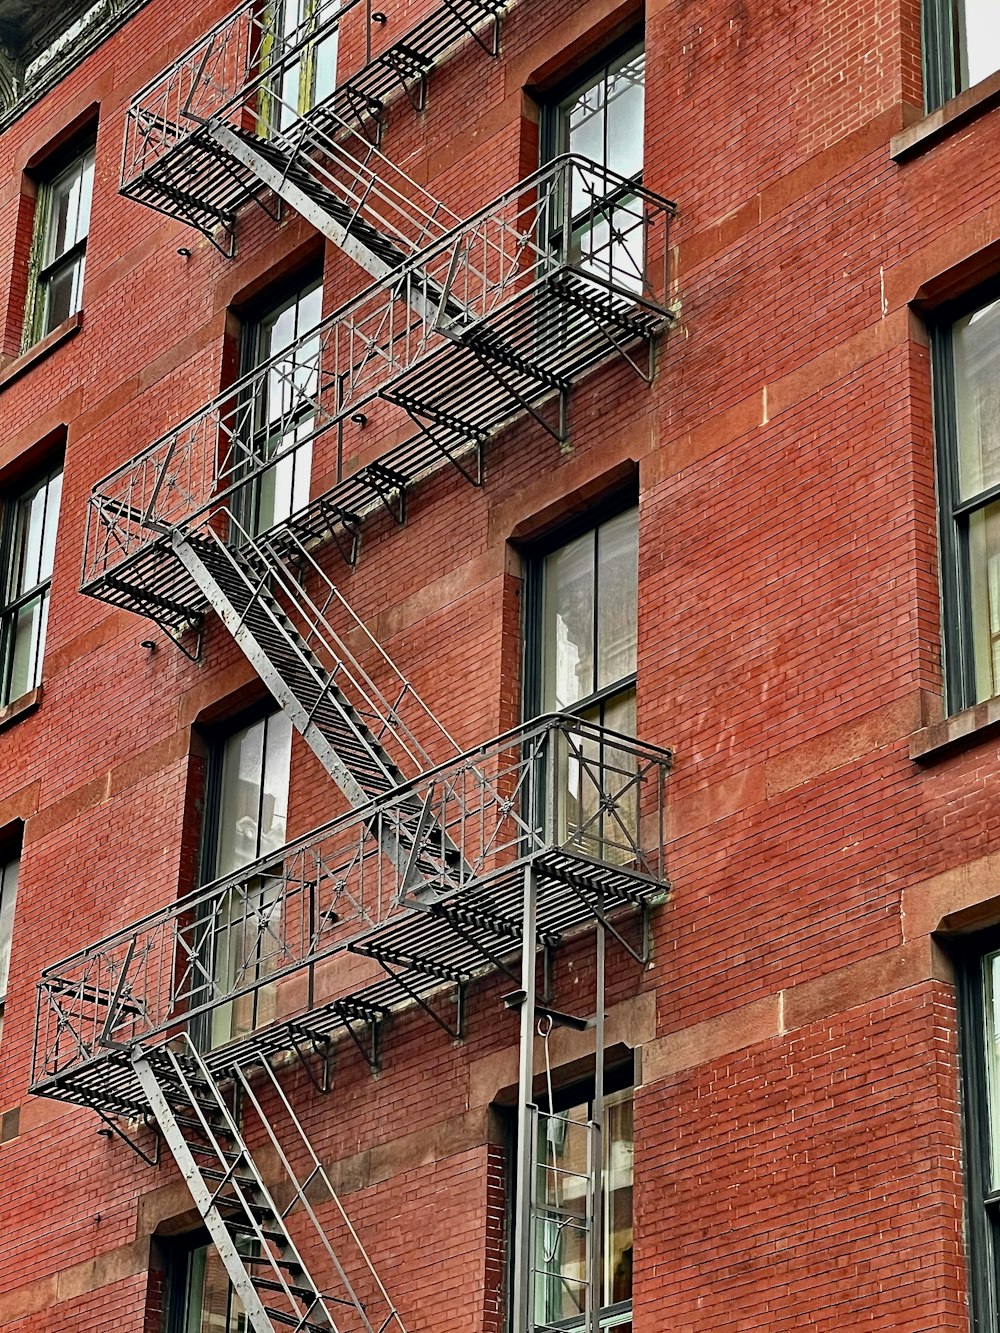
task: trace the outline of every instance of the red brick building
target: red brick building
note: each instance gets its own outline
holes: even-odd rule
[[[750,0],[412,0],[379,10],[371,1],[0,3],[0,1327],[9,1333],[276,1333],[289,1328],[357,1333],[1000,1328],[1000,341],[1000,17],[986,0],[860,0],[851,6]]]

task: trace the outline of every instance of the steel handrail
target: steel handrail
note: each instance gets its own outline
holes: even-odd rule
[[[545,732],[578,732],[611,749],[636,752],[669,773],[674,757],[672,749],[643,741],[565,712],[556,711],[543,714],[526,723],[521,723],[487,742],[471,748],[398,785],[390,791],[315,828],[266,855],[139,918],[96,942],[42,969],[41,980],[54,976],[55,972],[81,962],[149,927],[183,914],[217,897],[227,889],[255,878],[344,829],[368,823],[381,811],[394,808],[413,794],[414,790],[434,782],[451,770],[468,768],[477,760],[501,750],[524,746]]]
[[[201,417],[238,396],[275,366],[288,359],[300,342],[320,337],[359,309],[378,291],[400,286],[403,278],[444,254],[463,232],[488,219],[490,215],[535,186],[573,167],[600,175],[614,183],[612,198],[624,191],[655,205],[672,217],[676,212],[676,204],[642,184],[629,179],[578,154],[563,154],[536,170],[412,256],[383,278],[375,281],[337,309],[284,350],[243,376],[213,398],[204,403],[149,445],[94,484],[90,495],[97,497],[107,484],[126,474],[130,468],[149,457],[175,434],[193,424]],[[538,244],[534,248],[540,258],[552,259]]]

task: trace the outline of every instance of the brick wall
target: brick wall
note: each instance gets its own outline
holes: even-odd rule
[[[919,12],[908,0],[801,5],[790,0],[656,0],[647,7],[646,183],[679,202],[674,252],[680,320],[661,348],[653,387],[612,363],[573,390],[567,447],[523,421],[490,446],[482,489],[444,472],[410,498],[407,526],[369,524],[355,570],[321,557],[342,590],[461,745],[473,745],[517,720],[521,680],[519,563],[509,540],[635,466],[640,488],[639,736],[675,748],[668,854],[674,893],[655,918],[653,965],[640,976],[614,960],[612,1003],[652,997],[636,1106],[636,1333],[673,1330],[966,1327],[953,987],[929,936],[944,915],[997,894],[996,739],[917,768],[906,740],[942,707],[927,338],[910,305],[926,285],[1000,241],[999,109],[899,165],[889,146],[920,104]],[[27,260],[24,167],[95,101],[101,109],[82,330],[0,390],[0,486],[40,439],[66,426],[66,468],[41,707],[0,733],[0,824],[25,820],[24,855],[0,1067],[0,1112],[20,1107],[19,1134],[0,1145],[0,1329],[155,1330],[160,1281],[148,1240],[191,1208],[171,1165],[147,1168],[89,1114],[28,1097],[35,983],[41,967],[174,898],[195,880],[205,750],[196,725],[254,694],[252,672],[217,621],[207,625],[202,662],[191,664],[146,623],[78,594],[86,498],[93,483],[212,396],[227,379],[226,311],[317,250],[305,222],[246,213],[234,262],[179,225],[116,195],[125,110],[130,95],[227,9],[154,0],[0,138],[0,336],[15,355]],[[377,1079],[349,1044],[337,1052],[334,1093],[322,1098],[291,1073],[289,1082],[410,1329],[494,1333],[503,1327],[504,1151],[487,1106],[511,1075],[516,1026],[492,981],[470,995],[465,1041],[455,1045],[417,1013],[393,1023]],[[525,88],[548,84],[637,13],[604,0],[517,5],[504,27],[500,61],[469,48],[432,77],[426,111],[393,110],[383,150],[461,214],[483,204],[533,165],[537,117]],[[294,743],[290,833],[303,832],[343,807],[313,755]],[[344,436],[347,457],[373,457],[400,425],[379,412]],[[361,288],[361,273],[328,246],[323,270],[328,311]],[[583,956],[556,973],[564,999],[587,990]],[[384,41],[430,4],[391,7]],[[314,475],[332,472],[333,439],[318,444]],[[354,14],[342,58],[361,47]]]

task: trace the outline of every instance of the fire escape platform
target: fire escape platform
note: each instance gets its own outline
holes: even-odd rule
[[[541,412],[547,399],[559,397],[596,367],[645,343],[648,347],[671,320],[660,311],[634,300],[578,267],[565,264],[510,298],[498,311],[461,328],[432,351],[381,386],[376,396],[401,407],[422,430],[345,477],[269,532],[279,549],[283,531],[295,542],[320,543],[335,538],[353,563],[361,525],[375,514],[388,511],[399,523],[405,519],[405,497],[417,484],[449,466],[457,468],[474,485],[481,480],[482,451],[488,442],[530,411]],[[144,533],[137,550],[117,556],[114,500],[104,512],[105,551],[91,551],[88,564],[104,568],[81,584],[85,593],[114,606],[143,615],[175,633],[198,621],[205,608],[204,597],[174,552],[167,529],[151,530],[141,515],[129,516]],[[292,449],[271,458],[261,474],[359,409],[356,399],[335,417],[327,413],[312,432],[301,434]],[[224,498],[223,494],[185,516],[182,529],[194,531]],[[558,412],[549,412],[551,434],[559,434]],[[100,507],[103,483],[97,484],[94,502]]]
[[[220,1010],[255,1002],[263,986],[270,997],[252,1032],[217,1046],[203,1057],[212,1072],[296,1053],[301,1058],[345,1035],[377,1067],[378,1035],[385,1020],[404,1009],[421,1008],[455,1039],[460,1037],[464,987],[490,974],[506,974],[513,991],[520,987],[518,959],[524,945],[545,953],[602,925],[640,965],[647,960],[647,912],[667,895],[663,863],[665,785],[673,754],[567,714],[549,714],[519,727],[322,826],[270,856],[152,913],[45,970],[39,984],[32,1092],[115,1115],[140,1116],[145,1104],[133,1070],[134,1052],[156,1050]],[[215,981],[213,958],[219,935],[235,928],[244,953],[224,982]],[[402,841],[410,852],[403,865],[388,852]]]
[[[187,88],[194,69],[203,74],[213,57],[213,44],[224,50],[227,24],[239,24],[244,4],[213,33],[200,40],[134,98],[129,110],[128,147],[121,194],[184,222],[209,235],[217,225],[231,230],[241,207],[268,194],[253,172],[225,153],[208,131],[213,120],[241,129],[261,149],[267,140],[256,132],[254,102],[283,68],[306,57],[311,47],[333,31],[348,12],[361,4],[361,0],[346,0],[334,21],[323,24],[306,38],[295,42],[261,74],[241,78],[210,106],[181,103],[170,81]],[[336,138],[347,124],[377,140],[387,108],[402,96],[417,109],[424,107],[426,76],[470,36],[490,55],[497,54],[500,21],[512,0],[448,0],[340,82],[334,92],[304,115],[303,121]],[[256,19],[248,18],[242,24],[254,30]]]
[[[596,907],[602,917],[621,926],[622,919],[664,900],[666,884],[636,871],[610,865],[556,847],[513,863],[473,887],[445,897],[428,908],[407,911],[385,924],[360,934],[342,950],[375,961],[385,973],[383,978],[327,1001],[318,998],[310,1007],[205,1053],[205,1064],[219,1077],[235,1065],[282,1058],[338,1036],[357,1036],[359,1028],[373,1029],[401,1010],[433,1001],[438,1007],[447,1008],[447,993],[507,967],[513,968],[521,945],[524,874],[530,860],[538,885],[537,936],[540,946],[553,947],[593,925]],[[127,1051],[103,1050],[60,1074],[37,1080],[31,1093],[99,1110],[109,1116],[141,1117],[147,1108]],[[143,1045],[151,1051],[171,1040],[172,1033]]]

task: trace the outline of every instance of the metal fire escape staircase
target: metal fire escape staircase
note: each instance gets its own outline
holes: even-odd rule
[[[271,1066],[265,1063],[263,1080],[235,1062],[223,1081],[209,1068],[188,1036],[175,1044],[133,1054],[132,1063],[136,1078],[217,1250],[253,1333],[276,1333],[284,1328],[304,1333],[382,1333],[390,1327],[403,1330],[399,1318]],[[332,1212],[355,1256],[355,1267],[364,1285],[354,1286],[319,1215]],[[280,1163],[277,1185],[267,1183],[245,1138],[250,1120],[274,1163]],[[291,1160],[296,1147],[304,1168]],[[286,1133],[278,1136],[275,1122],[283,1123]]]
[[[383,654],[379,654],[396,687],[388,698],[357,660],[326,614],[336,607],[357,633],[360,623],[304,544],[287,532],[277,539],[241,533],[241,541],[225,543],[208,527],[196,536],[178,530],[172,538],[179,558],[269,690],[349,802],[359,810],[434,765],[430,755],[405,720],[408,707],[417,712],[438,743],[457,754],[455,744]],[[392,827],[379,826],[379,846],[401,873],[401,892],[425,901],[460,869],[461,853],[416,798],[400,807],[402,816]]]
[[[154,619],[176,638],[210,605],[351,807],[299,849],[205,890],[197,903],[174,905],[42,982],[55,1036],[38,1024],[36,1083],[47,1094],[93,1106],[106,1118],[148,1108],[179,1167],[255,1333],[383,1333],[402,1324],[280,1082],[274,1066],[294,1054],[303,1062],[345,1031],[375,1068],[378,1025],[397,1009],[418,1004],[454,1037],[461,1032],[461,996],[468,981],[497,970],[521,985],[509,1002],[521,1015],[514,1328],[541,1333],[532,1293],[545,1276],[545,1230],[576,1229],[589,1256],[578,1286],[588,1333],[598,1332],[601,1113],[590,1130],[585,1213],[562,1216],[542,1188],[532,1051],[538,1019],[577,1022],[546,1008],[535,964],[568,934],[596,923],[596,1107],[601,1105],[605,933],[645,963],[647,910],[662,896],[662,787],[671,756],[575,719],[548,717],[464,756],[356,617],[314,555],[331,536],[353,563],[361,520],[380,506],[401,523],[406,490],[446,460],[478,484],[464,457],[525,412],[563,440],[566,395],[575,378],[614,354],[651,379],[654,338],[670,321],[666,283],[669,201],[578,158],[552,163],[464,222],[392,164],[367,134],[394,89],[421,105],[427,73],[461,38],[498,23],[497,0],[452,0],[339,84],[336,94],[301,118],[281,104],[276,77],[320,35],[312,30],[266,61],[260,4],[241,6],[138,96],[129,112],[123,192],[218,239],[246,202],[283,201],[344,250],[374,281],[281,363],[263,366],[94,489],[85,559],[85,591]],[[416,425],[418,434],[345,474],[326,492],[262,533],[246,518],[265,472],[335,427],[378,398]],[[206,1054],[188,1036],[190,1022],[299,972],[309,975],[305,1007]],[[216,923],[237,919],[250,947],[228,992],[211,972]],[[347,992],[316,994],[316,966],[343,960]],[[643,940],[632,944],[613,922],[619,912],[641,913]],[[435,996],[457,987],[454,1031],[435,1007]],[[265,435],[291,444],[258,458],[263,403]],[[267,416],[274,381],[290,400],[277,419]],[[651,235],[664,275],[654,291],[649,282]],[[643,826],[658,828],[655,858],[642,852]],[[648,347],[648,371],[631,358],[635,341]],[[558,396],[556,427],[539,409]],[[357,1022],[371,1026],[371,1050],[358,1039]]]

